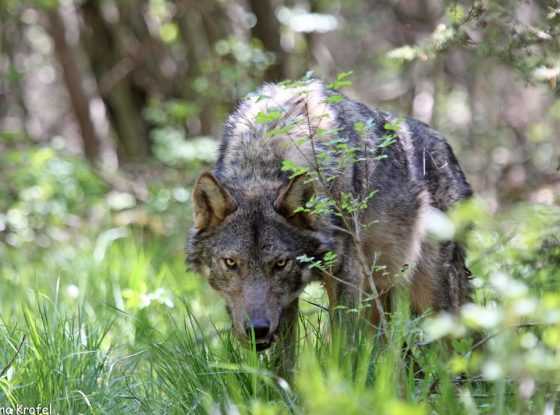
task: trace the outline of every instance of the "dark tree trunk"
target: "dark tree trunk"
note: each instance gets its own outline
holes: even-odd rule
[[[199,112],[200,130],[196,132],[205,135],[211,134],[213,121],[212,110],[207,104],[207,98],[201,99],[193,87],[193,82],[199,77],[203,75],[201,67],[201,63],[208,57],[210,45],[208,40],[203,34],[203,29],[202,14],[196,5],[191,0],[184,0],[180,2],[180,10],[177,16],[177,21],[186,50],[186,68],[182,83],[184,97],[189,101],[196,103],[199,108]]]
[[[53,9],[47,12],[48,20],[48,30],[53,40],[55,53],[62,70],[63,79],[69,96],[75,118],[79,126],[85,155],[89,161],[93,162],[98,158],[100,145],[90,114],[89,107],[89,99],[83,87],[81,72],[72,50],[66,40],[66,33],[64,21],[60,15],[58,9]]]
[[[9,19],[9,15],[5,11],[0,8],[0,19],[6,23],[0,26],[0,53],[3,51],[8,64],[6,68],[9,73],[0,73],[0,121],[8,112],[12,101],[16,106],[21,125],[21,131],[26,137],[30,137],[27,126],[30,116],[27,104],[25,98],[25,88],[23,78],[17,64],[17,57],[18,52],[22,52],[26,46],[22,30],[22,23],[14,19]]]
[[[266,70],[265,77],[265,81],[281,81],[285,76],[285,61],[286,57],[281,45],[280,24],[276,17],[274,8],[270,0],[249,0],[250,8],[255,15],[257,20],[256,24],[252,29],[252,36],[260,40],[265,50],[273,53],[275,57],[275,62]]]
[[[199,96],[193,87],[193,81],[202,76],[212,77],[212,74],[205,74],[202,68],[203,63],[210,58],[213,53],[213,47],[217,41],[226,37],[229,32],[228,21],[222,6],[214,0],[206,1],[203,5],[195,0],[183,0],[178,3],[180,8],[176,19],[186,48],[187,62],[187,68],[184,73],[183,84],[185,98],[197,103],[200,107],[199,117],[200,123],[200,135],[212,135],[216,121],[215,104],[213,97]],[[223,102],[228,99],[222,96],[219,100]]]
[[[106,106],[111,124],[114,131],[118,157],[120,162],[144,160],[149,154],[148,128],[142,114],[146,104],[147,94],[144,90],[133,83],[132,74],[136,65],[136,54],[142,54],[142,49],[131,54],[127,51],[123,51],[116,28],[105,20],[101,11],[101,6],[97,0],[85,0],[80,8],[84,23],[81,35],[93,72],[98,84],[99,92]]]

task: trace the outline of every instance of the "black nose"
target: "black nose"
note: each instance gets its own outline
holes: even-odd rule
[[[270,329],[270,321],[267,319],[253,319],[246,322],[245,325],[245,329],[248,337],[252,337],[252,332],[254,331],[255,340],[260,340],[264,339],[268,336]]]

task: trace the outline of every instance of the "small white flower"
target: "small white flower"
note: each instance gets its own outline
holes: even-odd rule
[[[440,313],[439,315],[426,321],[424,328],[426,333],[427,341],[431,342],[446,336],[451,335],[457,337],[464,334],[465,328],[451,313]]]
[[[547,324],[555,324],[559,322],[560,322],[560,310],[555,309],[553,310],[547,310],[544,315],[544,322]]]
[[[558,78],[560,75],[560,67],[557,66],[553,67],[540,66],[533,71],[533,76],[536,80],[541,81],[546,81]]]
[[[536,311],[537,305],[537,301],[533,298],[520,298],[515,302],[513,306],[513,310],[516,315],[521,317],[530,315]]]
[[[79,296],[80,292],[79,287],[73,284],[69,284],[66,288],[66,292],[68,296],[72,299],[77,299]]]
[[[453,223],[445,213],[438,209],[430,207],[427,211],[423,219],[426,227],[426,231],[432,236],[438,240],[444,241],[445,240],[451,240],[455,233],[455,227]]]
[[[14,377],[15,373],[15,369],[14,366],[10,366],[6,372],[6,377],[8,381],[11,381]]]
[[[487,361],[482,368],[482,374],[485,379],[491,381],[496,380],[502,377],[503,375],[503,370],[502,368],[497,362],[493,361]]]
[[[478,328],[483,328],[487,329],[495,327],[501,322],[502,318],[501,311],[495,307],[485,307],[471,303],[463,305],[461,312],[464,322],[468,325]]]
[[[112,191],[107,195],[106,200],[109,206],[114,210],[121,210],[130,208],[136,206],[136,199],[132,194],[124,192]]]
[[[490,281],[494,289],[500,294],[505,297],[512,298],[517,298],[522,296],[526,294],[528,290],[527,286],[520,281],[511,277],[504,273],[498,272],[493,274]]]
[[[537,344],[538,343],[538,339],[533,333],[529,332],[528,332],[521,337],[520,342],[521,346],[526,349],[530,349],[534,348]]]
[[[173,195],[176,201],[181,202],[186,202],[190,198],[190,194],[185,187],[176,187],[173,192]]]
[[[147,307],[154,301],[160,304],[164,305],[169,308],[174,308],[174,303],[170,294],[163,288],[158,288],[156,291],[149,293],[142,294],[140,298],[140,308],[144,308]]]

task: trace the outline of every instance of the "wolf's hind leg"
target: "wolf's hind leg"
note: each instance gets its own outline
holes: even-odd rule
[[[442,310],[457,312],[463,304],[471,300],[471,285],[470,281],[471,275],[465,264],[465,253],[463,248],[458,242],[450,241],[439,244],[435,250],[427,245],[423,246],[423,255],[414,273],[410,289],[412,305],[416,313],[420,314],[431,308],[436,311]]]
[[[442,261],[441,272],[441,285],[442,289],[439,295],[441,303],[440,309],[452,311],[456,311],[465,303],[471,301],[472,288],[471,283],[471,272],[466,266],[464,248],[457,242],[450,241],[441,244],[440,249],[440,257]]]

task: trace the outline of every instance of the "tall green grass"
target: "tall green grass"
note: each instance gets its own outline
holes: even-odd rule
[[[100,322],[95,325],[84,322],[79,315],[72,317],[63,316],[48,306],[42,306],[34,311],[23,309],[24,321],[20,326],[0,325],[0,355],[4,357],[3,361],[10,362],[5,375],[0,381],[0,406],[50,406],[58,413],[64,414],[79,413],[124,413],[138,406],[134,401],[127,399],[130,395],[128,390],[129,382],[123,365],[117,361],[110,361],[111,347],[103,344],[110,329],[110,322],[104,325]]]
[[[79,242],[29,254],[18,248],[3,249],[0,264],[0,407],[23,405],[49,405],[59,414],[197,413],[260,414],[387,414],[394,415],[439,414],[548,414],[557,409],[560,374],[560,215],[557,209],[529,206],[497,219],[473,205],[453,217],[460,232],[462,223],[475,218],[479,229],[464,236],[469,248],[470,265],[476,276],[476,306],[467,307],[460,316],[440,315],[412,316],[403,293],[397,295],[388,333],[383,337],[360,319],[354,324],[331,324],[329,315],[321,306],[325,301],[315,285],[301,302],[302,308],[298,334],[298,361],[291,379],[280,378],[272,369],[270,353],[260,354],[240,346],[228,330],[229,323],[221,302],[200,277],[186,270],[182,254],[173,242],[111,227],[93,236],[83,235]]]

